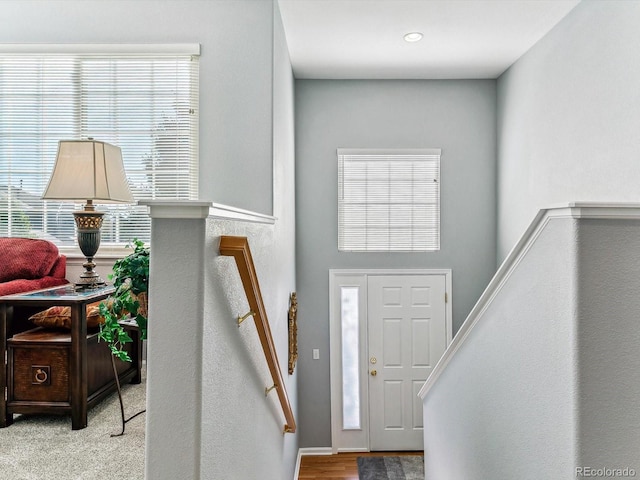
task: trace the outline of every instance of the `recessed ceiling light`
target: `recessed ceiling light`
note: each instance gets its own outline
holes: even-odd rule
[[[421,40],[423,38],[423,34],[419,32],[412,32],[404,35],[404,40],[408,42],[417,42]]]

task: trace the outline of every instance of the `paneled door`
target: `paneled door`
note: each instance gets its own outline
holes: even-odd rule
[[[422,404],[418,393],[431,371],[446,349],[447,341],[445,302],[445,275],[371,275],[367,281],[367,307],[369,419],[369,434],[370,450],[423,450],[423,438]]]

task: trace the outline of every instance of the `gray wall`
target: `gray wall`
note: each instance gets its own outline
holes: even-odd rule
[[[640,393],[640,330],[638,324],[640,277],[640,225],[637,208],[613,212],[607,207],[582,210],[553,209],[546,213],[516,256],[508,258],[509,267],[493,282],[481,308],[471,318],[462,341],[449,351],[448,363],[423,397],[426,478],[443,479],[489,478],[499,480],[520,478],[543,479],[635,477],[640,468],[638,453],[640,446],[638,397]],[[595,469],[612,469],[613,473],[595,475]],[[615,469],[627,470],[627,474],[615,473]]]
[[[637,48],[640,42],[640,1],[584,0],[498,80],[498,261],[505,257],[539,209],[573,201],[601,201],[640,202],[640,94],[640,58]]]
[[[176,478],[195,480],[200,479],[201,435],[202,425],[210,415],[203,413],[202,397],[203,321],[203,307],[205,275],[204,255],[207,244],[205,218],[183,219],[153,218],[151,233],[152,254],[150,258],[149,313],[147,356],[145,451],[145,479],[169,480]],[[176,244],[190,252],[188,256],[174,255]],[[176,319],[180,319],[180,328],[176,328]]]
[[[268,214],[272,214],[272,85],[272,43],[273,23],[271,19],[273,6],[271,0],[118,0],[3,0],[0,4],[0,43],[201,43],[200,65],[200,198]]]
[[[160,253],[153,256],[149,351],[149,397],[153,405],[148,414],[148,472],[153,479],[180,478],[288,479],[293,475],[297,452],[297,434],[282,435],[282,422],[273,398],[264,399],[264,362],[249,321],[239,333],[233,318],[247,306],[228,260],[215,257],[217,235],[230,233],[250,236],[282,372],[287,372],[287,313],[289,293],[295,290],[294,126],[293,79],[277,3],[270,0],[7,0],[0,2],[0,43],[201,43],[200,76],[200,198],[277,216],[275,226],[207,221],[206,229],[192,229],[192,221],[159,221],[153,233]],[[295,411],[297,389],[295,376],[286,376],[286,386]],[[184,314],[182,321],[184,335],[177,335],[172,325]],[[190,249],[176,255],[175,245],[192,245]],[[174,282],[187,287],[177,292]],[[180,351],[169,354],[173,344]],[[164,273],[154,280],[154,271]]]
[[[576,403],[579,420],[579,444],[577,466],[612,465],[634,469],[637,475],[640,470],[640,410],[637,405],[640,393],[640,329],[637,321],[640,307],[640,220],[589,219],[580,223],[578,234],[580,276],[580,304],[577,311],[578,319],[576,346],[579,354],[578,363],[581,367],[576,377],[579,383],[579,399]]]
[[[300,447],[330,447],[329,323],[328,269],[333,268],[451,268],[453,272],[453,320],[455,333],[495,271],[495,117],[496,83],[490,80],[468,81],[349,81],[297,80],[296,85],[296,175],[297,272],[299,309],[299,381]],[[392,254],[339,253],[337,249],[337,165],[336,150],[340,148],[442,148],[441,189],[442,218],[441,251],[432,253]],[[312,360],[312,348],[320,348],[320,360]]]
[[[177,478],[279,480],[292,478],[297,458],[298,434],[282,434],[284,419],[275,391],[265,398],[265,388],[272,383],[253,321],[249,318],[239,329],[235,319],[248,311],[248,304],[234,259],[217,255],[220,235],[238,235],[248,237],[276,350],[291,405],[297,418],[297,375],[287,375],[289,294],[296,289],[295,283],[294,84],[284,34],[276,5],[274,19],[269,11],[265,20],[273,23],[272,57],[273,109],[268,118],[274,129],[268,157],[272,159],[275,224],[271,225],[209,218],[201,240],[194,236],[199,231],[182,228],[185,222],[154,219],[154,225],[164,225],[164,230],[153,229],[153,241],[172,232],[173,247],[167,248],[162,256],[152,255],[157,271],[172,273],[155,280],[152,272],[151,319],[156,326],[149,340],[149,405],[147,428],[154,435],[148,439],[147,476],[152,479]],[[184,335],[199,346],[168,356],[176,318],[175,309],[188,304],[189,318],[179,320],[190,327]],[[170,258],[177,245],[204,245],[189,251],[190,263]],[[167,413],[167,402],[173,405],[181,399],[187,400],[176,409],[183,413]],[[189,286],[178,299],[174,293],[174,282]],[[184,378],[196,377],[194,384],[183,388]],[[189,428],[182,427],[181,416],[190,416]],[[172,449],[186,458],[178,461],[169,453]],[[245,184],[241,189],[249,196],[253,184]],[[203,270],[186,268],[195,262]],[[261,182],[271,182],[271,174]],[[198,473],[192,475],[187,466]]]
[[[542,220],[541,229],[529,237],[533,243],[523,247],[519,256],[510,260],[512,268],[497,280],[484,308],[471,320],[475,321],[424,398],[425,474],[428,479],[567,479],[591,476],[600,478],[635,477],[640,468],[640,411],[636,406],[640,393],[640,361],[638,320],[640,280],[640,222],[634,210],[616,212],[617,219],[603,208],[599,212],[595,209],[575,218],[565,210],[550,211],[551,217]],[[612,474],[595,474],[596,469],[614,469]],[[631,474],[615,474],[615,469],[627,469]],[[591,475],[580,473],[579,468],[590,469]]]
[[[574,317],[577,299],[576,284],[575,224],[574,219],[551,220],[491,302],[424,399],[425,474],[428,479],[481,479],[510,480],[519,478],[538,479],[568,479],[575,477],[575,405],[577,388],[575,384]]]
[[[207,231],[207,250],[209,254],[205,261],[205,286],[202,393],[202,434],[201,479],[292,480],[297,457],[297,434],[283,434],[284,418],[275,390],[265,397],[265,388],[273,385],[253,320],[248,318],[239,328],[236,323],[237,315],[244,315],[249,309],[235,262],[231,257],[213,256],[218,247],[219,235],[236,235],[248,237],[264,303],[286,388],[295,416],[296,410],[296,377],[287,375],[287,328],[288,293],[294,289],[293,277],[283,277],[281,260],[288,256],[294,238],[283,237],[277,221],[275,226],[241,222],[209,220]]]
[[[205,260],[205,308],[203,350],[203,363],[202,479],[292,480],[298,454],[298,434],[282,434],[284,419],[275,391],[265,398],[264,389],[272,383],[253,320],[249,319],[238,328],[234,319],[250,310],[233,259],[226,257],[215,257],[219,235],[239,235],[248,237],[280,367],[294,415],[297,421],[297,372],[288,376],[288,310],[290,293],[296,290],[295,248],[294,83],[283,29],[276,5],[273,46],[273,167],[274,215],[276,219],[274,226],[228,221],[208,221],[208,256]]]

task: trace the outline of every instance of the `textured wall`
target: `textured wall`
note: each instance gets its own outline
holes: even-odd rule
[[[426,478],[447,479],[489,478],[499,480],[519,478],[573,478],[585,476],[608,478],[637,475],[640,470],[640,412],[636,406],[640,392],[640,330],[638,322],[640,280],[637,273],[640,268],[640,220],[578,219],[560,216],[551,219],[530,249],[520,259],[500,290],[424,398]],[[586,474],[600,469],[624,469],[632,475]]]
[[[454,334],[495,271],[495,81],[347,81],[297,80],[296,85],[296,179],[297,221],[297,274],[300,308],[300,375],[299,379],[301,428],[300,444],[304,447],[330,446],[329,332],[329,305],[328,272],[330,268],[452,268]],[[439,252],[405,254],[357,253],[337,252],[337,165],[336,148],[441,148],[441,248]],[[320,360],[312,360],[312,348],[320,349]]]
[[[518,478],[561,479],[574,478],[574,458],[575,392],[574,365],[577,360],[574,348],[573,316],[577,299],[573,220],[552,220],[455,355],[424,401],[425,449],[426,478],[442,480],[484,479],[507,480]]]
[[[241,331],[233,323],[244,294],[239,291],[229,259],[217,259],[216,235],[237,233],[250,235],[270,319],[282,369],[286,373],[288,293],[295,290],[293,80],[283,31],[276,3],[269,0],[167,0],[160,2],[149,0],[6,0],[0,7],[0,43],[200,43],[203,51],[200,60],[200,198],[277,216],[276,224],[268,226],[224,221],[154,219],[148,355],[147,476],[153,480],[211,478],[282,480],[292,477],[297,453],[297,435],[281,435],[282,420],[272,397],[265,399],[264,359],[260,359],[249,321]],[[294,410],[296,408],[296,375],[287,378],[287,387]]]
[[[209,220],[207,230],[207,250],[209,254],[205,266],[205,286],[202,393],[203,420],[202,425],[202,479],[233,478],[252,480],[278,480],[292,478],[297,453],[296,436],[291,434],[283,435],[284,418],[275,391],[265,398],[265,387],[271,386],[272,382],[253,320],[248,318],[239,328],[236,323],[236,317],[249,311],[248,304],[233,257],[216,256],[220,234],[248,236],[265,306],[287,390],[295,413],[296,386],[294,377],[287,374],[288,335],[287,322],[288,294],[293,288],[292,277],[282,278],[279,259],[288,256],[285,249],[286,239],[278,238],[276,226],[234,222]]]
[[[272,118],[273,0],[117,0],[3,0],[0,5],[0,43],[159,43],[201,43],[200,75],[200,198],[268,214],[272,214]]]
[[[266,398],[263,389],[273,384],[253,322],[250,318],[238,329],[235,319],[249,310],[234,258],[217,255],[220,235],[248,236],[276,349],[291,405],[297,418],[297,375],[288,376],[288,319],[289,295],[295,288],[295,249],[293,81],[282,25],[276,15],[273,44],[273,166],[275,223],[267,224],[209,218],[196,228],[175,220],[154,220],[152,258],[158,268],[152,271],[150,305],[157,327],[149,341],[150,398],[148,452],[147,476],[155,480],[183,478],[262,480],[285,480],[293,477],[297,455],[298,434],[282,434],[284,419],[274,391]],[[182,347],[176,360],[171,341],[177,337]],[[237,179],[244,182],[242,192],[250,194],[252,187],[251,179]],[[166,273],[164,279],[156,279],[153,271]],[[183,427],[180,422],[184,417],[188,420]],[[171,408],[181,410],[172,415]]]
[[[637,405],[640,394],[640,264],[640,221],[587,220],[580,222],[578,235],[580,302],[577,314],[577,341],[580,369],[577,375],[580,389],[577,401],[579,420],[579,445],[577,466],[589,467],[632,468],[640,476],[640,410]]]
[[[204,308],[203,369],[202,479],[285,480],[292,479],[297,456],[298,434],[281,435],[284,421],[275,391],[265,398],[264,389],[272,384],[252,318],[237,327],[234,318],[247,312],[248,306],[234,260],[230,257],[216,257],[219,234],[248,236],[280,364],[290,402],[297,421],[297,369],[293,376],[288,375],[288,318],[289,294],[296,289],[295,263],[294,146],[293,110],[293,79],[284,36],[279,18],[276,14],[274,45],[274,123],[273,141],[274,213],[276,220],[274,225],[264,225],[241,222],[209,220],[207,227],[207,254],[205,268],[205,291],[207,295]]]
[[[161,219],[153,218],[150,263],[149,320],[147,350],[147,398],[145,462],[145,478],[157,480],[171,480],[177,478],[195,480],[199,478],[200,466],[202,405],[201,398],[204,278],[205,234],[205,219]],[[176,254],[176,245],[180,246],[181,251],[190,253],[186,255]]]
[[[236,235],[248,237],[275,346],[292,407],[296,414],[296,376],[287,376],[289,293],[295,289],[293,246],[294,240],[290,227],[280,228],[279,223],[293,220],[290,216],[270,224],[215,219],[153,218],[150,294],[150,321],[148,349],[148,392],[146,476],[157,480],[181,478],[188,479],[230,478],[280,480],[292,477],[297,455],[297,435],[283,435],[284,418],[275,394],[265,397],[265,390],[272,382],[253,321],[249,319],[238,328],[236,318],[250,310],[234,258],[218,255],[220,235]],[[175,255],[175,245],[179,245],[190,255]]]
[[[640,198],[637,186],[640,182],[640,137],[636,134],[640,128],[640,60],[636,46],[640,44],[640,2],[591,0],[582,2],[498,80],[498,261],[503,260],[539,209],[574,201],[604,201],[637,202]]]

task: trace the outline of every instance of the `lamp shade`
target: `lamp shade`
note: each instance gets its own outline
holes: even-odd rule
[[[55,166],[49,182],[42,198],[49,200],[62,200],[79,202],[90,200],[100,203],[130,203],[134,201],[129,188],[123,164],[120,148],[104,142],[92,140],[63,140],[59,142]]]

